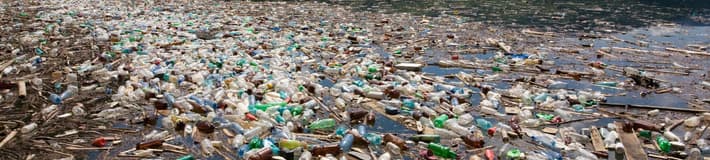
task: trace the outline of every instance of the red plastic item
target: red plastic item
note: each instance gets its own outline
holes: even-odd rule
[[[494,152],[492,151],[494,150],[488,149],[485,151],[485,155],[488,160],[495,160],[496,157]]]
[[[245,116],[246,119],[250,121],[254,121],[257,120],[257,117],[256,117],[250,113],[246,113]]]
[[[94,140],[92,143],[93,146],[99,147],[103,147],[105,146],[107,142],[105,138],[104,137],[100,137],[95,139]]]
[[[552,118],[554,119],[550,122],[555,123],[559,123],[563,122],[563,119],[560,117],[554,117],[556,118]]]
[[[497,129],[496,127],[492,127],[488,129],[487,132],[489,136],[493,136],[495,133]]]
[[[429,160],[436,160],[437,158],[433,153],[431,150],[425,149],[424,150],[420,150],[419,152],[419,156],[424,157],[424,159]]]
[[[451,56],[451,59],[454,60],[459,60],[459,55],[457,54],[455,54]]]

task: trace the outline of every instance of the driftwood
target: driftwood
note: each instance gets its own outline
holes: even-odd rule
[[[591,134],[592,146],[594,150],[595,151],[602,152],[606,152],[606,148],[604,145],[603,138],[602,140],[601,135],[597,127],[593,126],[590,129]]]
[[[672,111],[689,112],[699,113],[706,112],[710,112],[710,110],[698,109],[685,108],[681,108],[662,106],[643,105],[637,104],[630,104],[610,103],[600,103],[600,106],[604,106],[621,107],[627,107],[645,109],[651,109],[668,110]]]
[[[689,54],[697,55],[710,56],[710,53],[704,52],[694,51],[682,49],[674,48],[666,48],[664,49],[669,51],[682,53]]]
[[[10,132],[0,143],[0,148],[1,148],[8,142],[14,138],[18,132],[17,130],[14,130]]]
[[[619,138],[622,143],[623,144],[626,157],[629,160],[646,160],[648,159],[647,155],[641,146],[642,146],[637,136],[636,132],[632,130],[631,132],[624,132],[622,128],[624,127],[622,123],[617,122],[616,125],[616,129],[619,136]]]

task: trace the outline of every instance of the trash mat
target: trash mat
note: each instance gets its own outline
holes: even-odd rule
[[[535,28],[520,29],[490,26],[479,22],[461,21],[461,15],[420,16],[403,13],[382,13],[354,10],[344,6],[318,2],[168,1],[164,2],[110,1],[85,2],[81,1],[49,0],[45,1],[19,1],[2,4],[2,34],[0,62],[1,113],[0,159],[244,159],[255,160],[278,159],[358,159],[363,160],[424,159],[700,159],[710,151],[705,132],[710,116],[708,110],[710,81],[707,76],[708,40],[672,46],[661,40],[650,40],[654,35],[632,31],[627,35],[600,33],[577,35],[540,31]],[[659,25],[650,29],[680,34],[676,25]]]

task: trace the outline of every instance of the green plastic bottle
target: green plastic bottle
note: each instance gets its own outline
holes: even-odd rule
[[[376,73],[378,70],[376,66],[372,65],[368,67],[368,72],[371,73]]]
[[[301,106],[293,106],[295,107],[290,107],[289,109],[291,113],[295,116],[297,115],[301,115],[303,112],[303,107]]]
[[[439,135],[429,134],[418,134],[420,135],[415,135],[409,138],[410,140],[415,141],[419,141],[431,143],[439,143],[441,138],[440,137]]]
[[[496,66],[494,66],[493,68],[492,66],[492,71],[495,72],[502,72],[503,71],[500,67]]]
[[[651,139],[652,135],[653,134],[649,131],[647,130],[642,130],[638,131],[638,136],[641,137],[649,139]]]
[[[441,115],[440,116],[435,118],[433,122],[435,126],[435,127],[439,128],[443,128],[444,126],[445,121],[448,120],[449,117],[445,114]]]
[[[176,160],[195,160],[195,158],[191,155],[187,155],[182,157],[181,157]]]
[[[255,108],[260,110],[265,111],[269,108],[276,106],[286,106],[287,103],[285,102],[278,102],[280,103],[275,103],[259,104],[255,104],[254,106]]]
[[[619,84],[617,82],[609,81],[600,81],[602,82],[597,82],[596,85],[611,87],[615,87]]]
[[[294,140],[282,139],[279,143],[279,147],[281,148],[291,150],[300,147],[306,148],[306,144],[301,142],[302,141]]]
[[[330,118],[326,119],[323,119],[316,121],[312,123],[307,127],[310,129],[326,129],[335,127],[336,123],[336,122],[334,119]]]
[[[670,142],[665,138],[661,136],[658,136],[656,139],[656,141],[658,145],[660,150],[665,153],[669,153],[671,148]]]
[[[434,155],[444,158],[456,158],[457,156],[458,155],[454,152],[449,149],[451,148],[446,147],[436,143],[429,143],[427,147],[429,149],[433,151]]]
[[[255,137],[251,139],[249,143],[249,147],[252,148],[262,148],[263,146],[263,142],[260,138],[256,137]]]
[[[553,119],[554,117],[554,115],[550,114],[543,113],[540,113],[536,114],[537,117],[541,119],[543,119],[547,121],[549,121]]]

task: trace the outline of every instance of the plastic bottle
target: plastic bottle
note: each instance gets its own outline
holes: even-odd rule
[[[69,85],[65,91],[59,95],[54,94],[50,94],[50,101],[55,104],[59,104],[63,102],[62,101],[72,96],[78,92],[78,87],[77,87],[73,85]]]
[[[479,119],[476,119],[476,126],[482,130],[487,130],[492,127],[492,124],[487,120],[481,118],[477,118]]]
[[[445,127],[450,130],[454,132],[459,135],[464,136],[470,135],[472,133],[468,131],[468,129],[459,125],[456,119],[450,119],[445,122]]]
[[[284,149],[291,150],[295,149],[296,148],[301,147],[306,148],[307,146],[307,144],[297,140],[295,140],[283,139],[279,141],[279,147]]]
[[[472,123],[474,119],[472,115],[470,114],[464,114],[460,116],[457,119],[458,124],[462,126],[468,126],[472,124],[470,123]]]
[[[195,158],[191,155],[187,155],[182,157],[181,157],[176,160],[195,160]]]
[[[494,152],[492,151],[494,150],[488,149],[485,150],[485,155],[488,160],[496,160],[496,156]]]
[[[464,142],[466,144],[474,148],[482,148],[485,143],[483,139],[474,135],[470,135],[466,136],[461,136],[461,138]]]
[[[392,158],[389,152],[385,152],[385,153],[381,155],[376,159],[379,160],[390,160]]]
[[[520,123],[521,126],[530,127],[537,127],[542,124],[541,120],[537,119],[527,119]]]
[[[455,158],[457,157],[456,153],[450,150],[450,148],[446,147],[436,143],[429,143],[427,147],[429,149],[433,151],[434,155],[444,158]]]
[[[530,138],[535,142],[545,147],[554,151],[559,151],[559,149],[556,145],[556,141],[549,137],[544,135],[535,135]]]
[[[389,142],[387,142],[385,146],[386,146],[387,150],[388,150],[392,153],[396,154],[394,155],[399,155],[401,151],[401,150],[396,144]]]
[[[202,148],[203,153],[210,155],[216,150],[212,144],[212,141],[206,138],[204,140],[200,142],[201,150]]]
[[[374,146],[380,145],[383,141],[382,136],[381,136],[377,134],[372,133],[368,133],[365,137],[367,140],[371,145],[376,145]]]
[[[658,145],[660,150],[665,153],[669,153],[671,149],[671,147],[670,143],[667,139],[662,136],[657,136],[656,139],[656,141]]]
[[[354,140],[354,136],[351,134],[347,134],[341,141],[339,145],[341,150],[342,151],[346,153],[350,151],[351,148]]]
[[[563,158],[561,154],[555,151],[544,151],[544,155],[546,156],[548,160],[563,160]]]
[[[609,147],[616,144],[616,140],[618,137],[618,135],[616,131],[612,131],[606,136],[605,137],[604,142],[607,147]]]
[[[312,153],[307,150],[304,150],[301,154],[301,156],[297,159],[300,160],[311,160],[312,155],[310,154]]]
[[[447,116],[449,115],[444,114],[442,115],[441,115],[435,118],[433,122],[435,127],[440,128],[444,127],[445,120],[446,121],[447,121],[449,117]]]
[[[430,134],[419,134],[411,137],[409,139],[413,141],[420,141],[430,143],[439,143],[441,139],[440,135]]]
[[[326,119],[322,119],[314,122],[309,125],[308,128],[311,129],[317,130],[318,129],[327,129],[335,127],[336,123],[336,122],[334,119],[330,118]]]
[[[499,117],[503,117],[505,115],[501,113],[500,113],[496,110],[492,108],[488,107],[480,107],[480,112],[486,114],[495,116]]]
[[[336,130],[335,129],[335,134],[340,136],[344,136],[345,134],[348,130],[347,126],[343,124],[341,124],[341,126],[340,124]]]
[[[363,135],[367,135],[367,133],[366,126],[361,124],[362,125],[358,125],[357,130],[359,134],[365,136]]]
[[[164,97],[167,103],[168,107],[168,108],[172,108],[174,103],[175,103],[175,98],[172,94],[168,93],[164,93]]]

